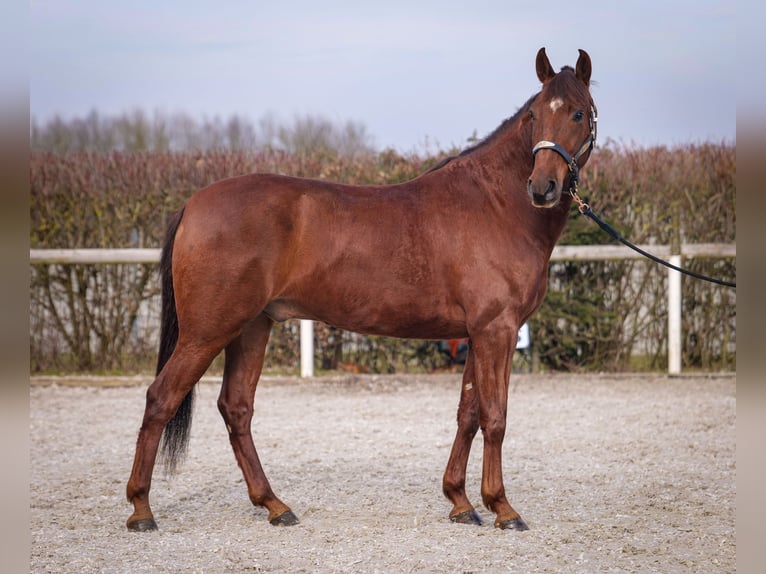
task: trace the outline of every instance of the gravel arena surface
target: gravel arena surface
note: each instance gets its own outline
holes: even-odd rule
[[[301,524],[291,527],[271,527],[265,510],[251,506],[216,406],[219,383],[203,381],[198,388],[189,457],[172,478],[156,467],[151,500],[159,532],[129,533],[124,524],[133,509],[124,497],[149,380],[33,380],[30,389],[30,478],[31,572],[102,573],[143,572],[417,572],[421,573],[572,572],[735,572],[736,376],[512,375],[503,465],[508,498],[531,528],[526,532],[495,530],[492,515],[480,505],[481,435],[477,435],[468,466],[467,491],[485,523],[481,526],[451,524],[447,517],[451,506],[441,492],[441,480],[456,427],[460,374],[444,375],[339,376],[313,379],[264,377],[258,389],[253,432],[263,466],[276,493],[294,510]]]

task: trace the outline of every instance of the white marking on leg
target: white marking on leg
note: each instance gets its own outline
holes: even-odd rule
[[[557,98],[552,99],[549,104],[550,108],[554,114],[564,103],[562,99],[557,97]]]

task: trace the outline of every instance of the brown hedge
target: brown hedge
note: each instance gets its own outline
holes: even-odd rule
[[[389,150],[350,158],[327,152],[295,156],[276,151],[218,151],[199,153],[69,153],[33,152],[30,158],[31,246],[37,248],[110,247],[159,247],[167,218],[198,188],[223,178],[259,170],[361,184],[387,184],[415,177],[444,157],[405,155]],[[735,147],[725,144],[705,144],[671,148],[632,149],[611,143],[597,150],[583,174],[582,193],[592,207],[634,242],[664,244],[735,241]],[[665,270],[643,261],[573,262],[551,264],[550,295],[531,324],[537,368],[603,370],[663,367],[666,355]],[[31,268],[31,366],[33,371],[72,370],[82,371],[151,370],[155,344],[157,282],[153,265],[50,265]],[[684,279],[685,368],[734,369],[735,359],[735,291]],[[435,368],[442,360],[434,346],[418,342],[356,336],[319,325],[317,331],[319,364],[326,369],[353,362],[355,369],[377,371]],[[293,323],[274,329],[269,356],[269,368],[294,369],[298,359]],[[609,237],[574,211],[560,243],[569,244],[610,243]],[[735,260],[686,260],[692,269],[730,279],[736,276]]]

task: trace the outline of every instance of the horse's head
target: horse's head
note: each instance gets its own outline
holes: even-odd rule
[[[579,50],[580,54],[575,69],[564,67],[558,74],[554,71],[543,47],[537,53],[536,68],[538,77],[543,84],[543,88],[530,104],[527,119],[531,124],[533,142],[537,142],[531,151],[534,157],[534,168],[528,179],[528,189],[533,205],[545,208],[556,206],[561,197],[562,193],[576,185],[580,167],[584,166],[595,144],[596,134],[596,109],[589,92],[591,61],[589,55],[583,50]]]

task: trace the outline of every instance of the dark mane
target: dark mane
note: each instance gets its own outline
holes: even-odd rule
[[[495,130],[478,142],[462,150],[459,154],[446,157],[427,172],[428,173],[435,171],[443,167],[455,159],[462,157],[469,154],[493,141],[498,135],[511,125],[517,122],[523,115],[527,113],[531,105],[539,94],[539,93],[530,97],[525,104],[520,107],[513,116],[503,121]]]

